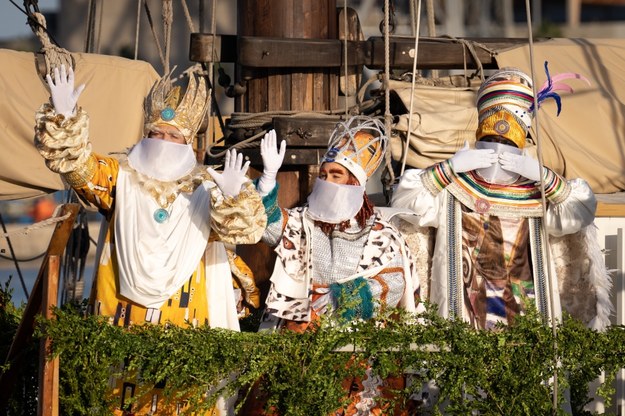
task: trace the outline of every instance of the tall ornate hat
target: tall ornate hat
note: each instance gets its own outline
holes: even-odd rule
[[[477,93],[478,126],[476,137],[477,141],[486,136],[502,136],[510,140],[520,148],[524,148],[534,112],[534,99],[532,79],[518,68],[504,68],[491,75],[482,85]],[[589,80],[577,73],[561,73],[551,77],[548,68],[548,62],[545,60],[544,67],[547,79],[537,93],[536,101],[539,107],[546,99],[553,99],[556,103],[558,116],[561,110],[561,98],[556,91],[574,92],[570,86],[562,82],[567,79],[580,79],[590,84]]]
[[[321,162],[335,162],[340,164],[353,174],[363,187],[366,183],[367,179],[375,172],[380,165],[384,157],[389,139],[384,133],[384,124],[378,119],[360,115],[353,117],[346,121],[339,122],[329,138],[328,149]]]
[[[476,134],[476,141],[486,136],[502,136],[511,141],[519,148],[524,148],[528,130],[531,126],[533,98],[534,100],[531,78],[517,68],[505,68],[491,75],[482,85],[477,93],[478,127]]]
[[[146,134],[160,124],[167,124],[179,129],[188,144],[193,143],[196,134],[203,122],[208,106],[208,86],[205,78],[196,74],[190,74],[185,94],[181,97],[181,86],[173,86],[170,72],[154,84],[144,102],[144,129]]]

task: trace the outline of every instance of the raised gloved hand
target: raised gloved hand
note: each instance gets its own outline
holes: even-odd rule
[[[467,172],[476,169],[489,167],[498,161],[498,156],[493,149],[470,149],[467,141],[466,140],[464,146],[453,155],[449,160],[452,168],[455,173]]]
[[[84,83],[75,89],[74,88],[74,72],[71,66],[67,71],[64,64],[60,66],[60,72],[58,67],[54,69],[54,82],[49,74],[46,75],[46,79],[49,86],[53,105],[57,114],[62,114],[66,118],[73,117],[76,113],[76,107],[78,99],[85,87]]]
[[[240,193],[242,185],[249,180],[246,175],[250,162],[248,161],[243,165],[243,156],[240,152],[238,155],[236,149],[231,149],[226,152],[223,172],[219,173],[211,168],[206,169],[213,178],[215,182],[222,192],[227,197],[236,197]]]
[[[261,154],[263,162],[263,172],[258,182],[257,188],[261,196],[264,196],[269,194],[275,186],[276,182],[276,176],[282,164],[286,150],[286,142],[284,139],[280,144],[280,149],[277,151],[277,139],[275,130],[272,130],[267,133],[261,141]]]
[[[516,173],[528,179],[538,182],[541,178],[541,172],[538,160],[524,153],[519,155],[508,152],[504,152],[499,157],[499,163],[504,170]]]

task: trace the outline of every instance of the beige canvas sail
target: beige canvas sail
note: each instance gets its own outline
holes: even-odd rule
[[[50,98],[46,83],[37,73],[35,55],[31,53],[0,49],[0,60],[2,67],[0,74],[0,89],[2,93],[0,100],[0,200],[11,200],[32,197],[64,188],[60,176],[49,171],[33,144],[36,109]],[[90,139],[93,145],[93,151],[103,154],[123,150],[138,141],[142,137],[143,123],[143,99],[154,82],[160,77],[149,63],[110,56],[78,53],[72,55],[75,61],[76,85],[85,83],[86,87],[77,104],[86,110],[90,118]]]
[[[546,80],[543,62],[548,61],[550,73],[577,72],[591,80],[590,86],[579,80],[569,80],[568,84],[575,90],[573,94],[562,93],[562,112],[558,117],[554,100],[545,102],[538,114],[539,135],[544,164],[568,178],[584,178],[597,194],[625,191],[625,79],[622,75],[622,63],[625,58],[625,39],[554,39],[536,43],[534,47],[535,73],[537,88]],[[463,144],[466,139],[473,143],[477,119],[474,90],[464,87],[420,87],[415,88],[409,150],[407,167],[423,168],[452,156]],[[498,67],[515,66],[531,74],[528,44],[497,52]],[[408,128],[408,114],[403,114],[395,126],[398,134],[392,142],[393,157],[400,161],[402,145]],[[390,86],[407,109],[410,105],[411,83],[396,81]],[[536,151],[536,146],[528,146],[531,153]],[[536,137],[535,122],[531,136]]]

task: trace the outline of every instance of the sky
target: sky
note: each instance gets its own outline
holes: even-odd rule
[[[26,21],[25,15],[8,0],[0,0],[0,40],[6,40],[18,37],[29,36],[32,32]],[[60,1],[58,0],[42,0],[38,2],[40,11],[44,12],[57,9]],[[18,5],[23,8],[23,0],[12,0]]]

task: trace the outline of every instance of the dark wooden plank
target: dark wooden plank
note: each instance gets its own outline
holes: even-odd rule
[[[242,36],[238,40],[238,64],[252,68],[275,67],[295,68],[314,67],[340,67],[343,61],[342,42],[337,39],[296,39],[249,37]],[[423,69],[463,69],[465,56],[468,68],[476,68],[476,63],[460,41],[456,41],[445,38],[425,38],[419,40],[419,55],[416,68]],[[348,61],[349,65],[364,65],[373,69],[384,68],[384,39],[380,37],[372,37],[364,41],[348,41]],[[511,47],[526,43],[527,39],[515,38],[466,38],[473,43],[478,58],[486,68],[496,68],[496,64],[494,51]],[[397,69],[411,69],[413,65],[414,38],[404,37],[391,37],[390,42],[390,66]]]
[[[287,147],[318,147],[323,148],[327,147],[329,136],[336,126],[340,119],[337,117],[328,118],[324,117],[274,117],[273,122],[273,126],[276,131],[277,138],[287,140]]]
[[[287,148],[283,165],[284,168],[290,167],[291,168],[299,166],[312,165],[317,165],[325,153],[327,149],[326,147],[310,148]],[[259,148],[250,149],[238,149],[237,151],[243,155],[246,161],[249,160],[252,167],[262,170],[263,165]],[[223,157],[219,158],[214,158],[207,155],[204,163],[208,165],[223,165]],[[227,149],[224,147],[212,147],[212,152],[217,153]]]
[[[297,39],[275,38],[245,37],[241,36],[238,41],[238,63],[244,66],[253,67],[281,67],[298,68],[321,67],[339,67],[342,59],[341,52],[341,41],[328,39]],[[354,46],[350,49],[352,54],[350,62],[365,62],[365,58],[357,52],[363,49]]]

